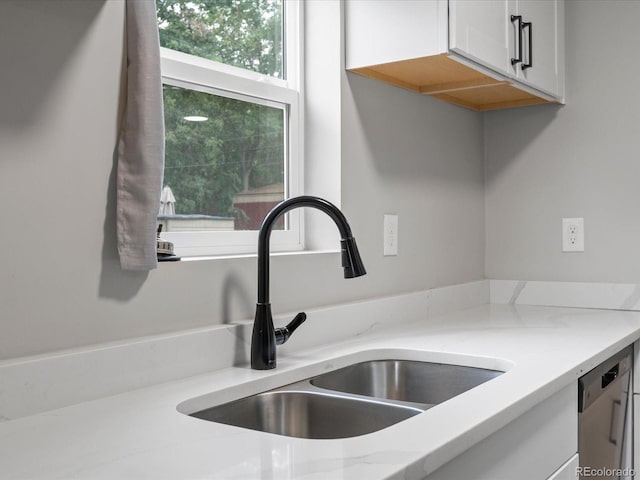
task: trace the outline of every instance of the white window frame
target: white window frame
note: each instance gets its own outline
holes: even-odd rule
[[[285,199],[303,194],[304,163],[302,95],[303,3],[298,0],[284,0],[284,43],[286,80],[269,76],[162,47],[161,52],[162,79],[164,84],[228,97],[283,109],[286,116],[286,130],[285,167]],[[176,254],[184,257],[230,255],[256,253],[258,231],[213,231],[209,232],[166,232],[162,234],[163,238],[174,243]],[[304,233],[303,216],[300,208],[287,213],[285,230],[273,230],[270,245],[272,251],[298,251],[304,249]]]

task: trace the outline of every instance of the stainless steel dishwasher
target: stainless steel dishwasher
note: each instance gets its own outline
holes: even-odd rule
[[[605,479],[609,480],[616,479],[624,480],[632,477],[632,404],[631,374],[633,349],[629,346],[599,365],[579,379],[579,397],[578,401],[579,413],[578,423],[579,435],[578,447],[580,479]]]

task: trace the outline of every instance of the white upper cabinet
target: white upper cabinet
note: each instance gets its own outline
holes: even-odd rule
[[[449,8],[449,46],[450,50],[498,72],[508,75],[511,67],[509,60],[509,35],[508,28],[510,23],[507,4],[506,0],[451,0]]]
[[[559,26],[564,24],[564,10],[557,0],[509,0],[509,14],[515,19],[513,28],[509,30],[511,47],[517,53],[521,51],[522,55],[521,62],[513,62],[511,73],[522,83],[559,97],[563,95],[562,87],[563,83],[561,63],[564,59],[559,55],[564,49],[562,31]]]
[[[447,49],[447,0],[345,0],[347,56],[346,60],[348,69],[397,61],[438,54]]]
[[[564,103],[564,27],[564,0],[345,0],[346,66],[351,71],[480,111],[544,103]]]

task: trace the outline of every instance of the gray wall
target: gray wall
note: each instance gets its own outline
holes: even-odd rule
[[[541,106],[490,113],[485,115],[485,138],[487,237],[486,273],[488,278],[505,279],[622,282],[640,282],[640,95],[638,88],[640,65],[638,61],[637,21],[640,17],[640,1],[581,1],[569,0],[566,5],[567,103],[564,107]],[[585,217],[585,253],[561,253],[561,217]]]
[[[344,85],[343,104],[342,197],[345,210],[357,216],[356,225],[365,233],[371,273],[369,280],[372,288],[383,294],[390,290],[405,291],[458,283],[463,279],[484,279],[484,221],[482,143],[482,116],[477,113],[353,74],[348,74],[348,82]],[[383,216],[386,212],[399,214],[399,257],[382,257]]]
[[[165,264],[148,274],[121,272],[115,248],[114,209],[114,150],[117,136],[121,78],[123,30],[123,1],[5,0],[0,3],[0,198],[2,209],[0,295],[0,359],[251,318],[255,299],[255,258]],[[370,275],[343,282],[337,254],[277,257],[272,260],[272,298],[275,313],[480,279],[484,277],[484,219],[481,115],[370,80],[345,74],[342,80],[342,204],[357,238]],[[382,214],[397,213],[400,217],[399,257],[382,257]]]

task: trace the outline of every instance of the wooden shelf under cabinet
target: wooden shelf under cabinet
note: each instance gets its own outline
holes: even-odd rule
[[[516,87],[506,80],[498,80],[456,61],[448,53],[353,69],[350,71],[443,100],[478,111],[483,111],[548,103],[556,103],[534,95]]]

